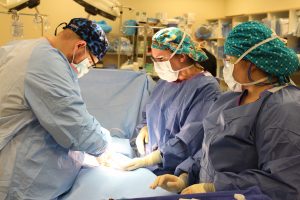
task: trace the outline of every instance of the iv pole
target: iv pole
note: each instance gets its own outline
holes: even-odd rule
[[[120,5],[121,6],[116,6],[120,8],[120,15],[119,19],[120,17],[119,23],[118,38],[119,36],[118,48],[117,52],[118,56],[118,64],[117,64],[118,66],[116,67],[120,68],[121,62],[120,64],[121,60],[121,39],[122,27],[123,17],[122,19],[123,12],[123,8],[127,8],[129,11],[133,10],[132,8],[128,7],[127,7]]]
[[[41,14],[39,12],[37,8],[35,6],[35,9],[37,13],[35,14],[22,13],[18,13],[18,11],[14,10],[6,12],[0,11],[0,14],[5,14],[17,16],[33,16],[37,18],[37,17],[41,19],[41,35],[44,36],[44,18],[42,17],[47,17],[47,15]]]

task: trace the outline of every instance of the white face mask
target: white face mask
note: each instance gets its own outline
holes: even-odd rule
[[[73,63],[75,56],[76,52],[75,54],[74,52],[71,64],[72,65],[76,68],[78,76],[78,78],[80,78],[84,75],[89,72],[89,69],[91,65],[88,58],[86,58],[79,63],[77,64]],[[86,48],[85,50],[85,55],[86,53]]]
[[[235,80],[233,76],[234,65],[238,63],[244,57],[253,50],[259,46],[274,39],[278,38],[278,36],[276,35],[272,35],[271,37],[266,39],[262,41],[250,48],[240,56],[234,64],[233,64],[228,61],[224,61],[223,73],[224,79],[230,90],[236,92],[241,92],[242,90],[242,86],[247,86],[254,85],[265,81],[269,78],[267,77],[265,77],[256,81],[248,83],[240,83]]]
[[[89,69],[91,65],[88,58],[85,58],[84,60],[77,64],[72,63],[74,64],[73,65],[77,70],[78,78],[80,78],[84,75],[89,72]]]
[[[234,64],[233,64],[228,61],[224,61],[223,74],[224,79],[225,83],[226,83],[231,91],[237,92],[241,92],[242,90],[242,86],[238,82],[237,83],[233,77]]]
[[[182,39],[176,49],[171,55],[169,59],[170,60],[160,62],[153,61],[154,65],[155,72],[157,73],[160,78],[169,82],[172,82],[177,80],[179,75],[179,72],[192,67],[194,66],[192,65],[176,71],[175,72],[172,68],[170,61],[171,58],[173,57],[181,46],[185,38],[186,34],[185,31],[182,38]]]
[[[242,92],[242,86],[246,86],[255,85],[262,82],[266,81],[268,78],[269,77],[265,77],[253,82],[245,83],[240,83],[235,80],[233,76],[234,64],[230,63],[229,61],[225,61],[224,63],[223,72],[224,80],[228,86],[231,91],[238,92]]]
[[[179,75],[179,72],[189,68],[193,67],[194,65],[189,66],[176,71],[173,70],[171,65],[169,61],[166,61],[162,62],[154,62],[154,67],[156,72],[160,78],[169,82],[173,82],[177,80]]]

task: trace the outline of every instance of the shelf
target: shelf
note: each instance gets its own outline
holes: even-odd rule
[[[287,10],[283,11],[271,12],[268,13],[270,18],[274,17],[279,18],[289,18],[289,10]]]
[[[152,54],[150,53],[146,53],[146,56],[152,56]],[[139,56],[143,55],[143,53],[137,53],[138,57]]]
[[[126,56],[131,56],[132,54],[132,52],[124,53],[126,52],[121,52],[120,55],[123,56],[121,55]],[[106,55],[118,55],[118,53],[116,52],[107,52]]]
[[[266,13],[261,13],[257,14],[253,14],[249,15],[249,20],[254,21],[260,21],[265,18],[267,18],[268,14]]]
[[[225,38],[221,37],[219,38],[208,38],[208,40],[225,40]]]
[[[140,39],[145,37],[142,35],[138,35],[139,40]],[[147,38],[152,38],[154,36],[152,35],[147,35]]]
[[[138,26],[124,26],[122,27],[131,28],[143,28],[147,27],[145,28],[158,29],[162,29],[167,27],[163,26],[159,26],[161,27],[148,25],[146,23],[146,25]]]
[[[220,50],[224,48],[224,44],[229,32],[228,29],[237,25],[243,22],[250,21],[261,21],[269,26],[276,31],[278,35],[284,35],[287,39],[287,47],[298,50],[299,48],[300,37],[292,36],[297,26],[298,20],[298,13],[300,12],[300,8],[290,8],[292,9],[277,10],[269,11],[254,13],[241,13],[238,15],[226,16],[219,18],[215,18],[207,19],[207,24],[211,25],[212,31],[212,37],[207,39],[207,43],[210,44],[210,48],[213,53],[216,57],[217,61],[217,76],[222,78],[222,72],[223,64],[222,59],[220,56]],[[296,72],[293,76],[297,85],[300,85],[300,72]],[[298,58],[300,59],[299,51],[298,54]],[[280,23],[281,27],[276,25]],[[224,24],[225,21],[229,24]]]

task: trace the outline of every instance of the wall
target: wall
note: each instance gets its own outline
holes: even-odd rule
[[[122,0],[123,6],[132,6],[134,9],[134,11],[126,15],[133,17],[136,11],[143,11],[147,12],[147,16],[155,17],[155,13],[160,12],[168,12],[168,19],[176,16],[180,16],[184,13],[191,12],[196,14],[196,22],[195,27],[201,23],[205,22],[205,19],[215,17],[220,17],[224,16],[225,6],[225,0],[143,0],[145,1],[137,0]]]
[[[270,11],[274,11],[287,10],[291,8],[300,8],[300,0],[247,0],[249,1],[243,0],[225,0],[225,15],[228,16],[243,14],[248,14],[264,12]]]
[[[219,17],[223,17],[225,8],[224,0],[142,0],[118,0],[125,6],[129,6],[135,9],[132,11],[124,10],[124,14],[123,16],[124,20],[135,17],[135,13],[138,11],[142,11],[146,12],[148,17],[155,17],[155,12],[167,12],[169,18],[180,15],[187,12],[195,12],[197,23],[193,26],[195,27],[199,24],[204,22],[206,18]],[[81,6],[72,0],[41,0],[41,4],[38,8],[40,13],[49,15],[48,20],[51,26],[46,35],[53,35],[56,26],[60,23],[65,21],[67,22],[74,17],[87,17],[87,14]],[[9,15],[0,14],[0,46],[12,39],[11,34],[11,16]],[[41,37],[41,31],[40,27],[36,27],[32,22],[34,17],[28,16],[22,16],[21,19],[24,24],[24,39]],[[118,31],[119,21],[118,19],[115,21],[107,20],[108,24],[113,27],[113,32],[109,35],[116,35]],[[34,9],[24,9],[19,12],[26,13],[35,13]],[[90,19],[100,20],[105,19],[100,16],[92,16]],[[3,8],[0,8],[0,11],[7,11]]]
[[[78,4],[71,0],[41,0],[41,4],[38,7],[40,13],[49,15],[48,20],[51,26],[46,35],[48,34],[52,35],[55,29],[58,24],[65,21],[68,22],[71,18],[78,17],[87,17],[87,13],[85,13],[84,9]],[[3,44],[12,39],[10,31],[11,31],[11,16],[9,15],[0,14],[0,45]],[[36,38],[41,36],[41,31],[40,27],[36,27],[32,22],[34,17],[28,16],[21,16],[21,19],[24,24],[24,38]],[[22,13],[35,13],[34,9],[27,9],[27,8],[20,11]],[[103,18],[99,17],[91,17],[91,19],[99,20]],[[0,7],[0,11],[6,11],[4,8]]]
[[[195,23],[194,28],[203,23],[206,18],[219,18],[225,15],[234,15],[246,13],[254,13],[287,9],[292,8],[300,8],[300,0],[253,0],[249,1],[243,0],[142,0],[118,0],[125,6],[129,6],[135,9],[131,11],[124,10],[124,20],[135,17],[135,13],[138,11],[146,11],[148,17],[154,17],[156,12],[167,12],[169,18],[188,12],[194,12],[196,15],[196,19],[197,23]],[[41,13],[49,15],[48,19],[50,23],[51,27],[45,35],[52,35],[56,26],[60,23],[64,21],[68,22],[72,17],[87,17],[87,14],[81,6],[72,0],[41,0],[41,4],[38,8]],[[4,44],[12,39],[10,32],[11,22],[11,16],[9,15],[0,14],[0,45]],[[40,28],[35,26],[32,22],[33,18],[28,16],[20,17],[24,23],[24,38],[36,38],[41,36]],[[118,20],[114,21],[108,20],[106,21],[113,27],[113,31],[111,35],[115,35],[118,31]],[[35,11],[31,9],[25,9],[20,12],[27,13],[35,13]],[[91,19],[100,20],[104,19],[100,16],[92,16]],[[4,11],[6,10],[0,7],[0,11]]]

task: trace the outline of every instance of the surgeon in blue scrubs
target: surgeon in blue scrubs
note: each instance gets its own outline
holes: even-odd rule
[[[78,83],[78,78],[87,73],[90,66],[99,60],[105,55],[108,45],[105,34],[97,24],[89,20],[81,18],[73,18],[57,36],[46,38],[11,42],[4,46],[0,47],[0,200],[38,199],[43,200],[55,199],[70,189],[83,163],[84,152],[97,156],[104,152],[110,141],[110,134],[104,131],[97,120],[89,114],[82,99]]]
[[[291,84],[290,76],[300,68],[299,61],[295,52],[287,47],[282,40],[262,23],[249,21],[236,26],[229,35],[224,46],[226,56],[224,71],[224,79],[232,91],[222,95],[211,108],[208,115],[203,123],[205,133],[202,148],[199,152],[198,183],[187,187],[180,178],[172,175],[158,177],[150,187],[154,188],[158,186],[185,194],[217,191],[245,189],[252,186],[257,186],[266,194],[274,200],[291,199],[300,200],[300,125],[299,121],[300,109],[300,92],[299,88]],[[192,168],[187,173],[194,173]],[[178,167],[184,169],[183,165]]]
[[[138,126],[140,130],[136,140],[137,148],[142,157],[136,158],[125,167],[126,170],[133,170],[142,167],[147,167],[152,170],[155,174],[174,173],[175,168],[188,157],[194,154],[201,146],[203,138],[203,128],[202,123],[203,119],[207,114],[209,109],[220,93],[218,83],[214,77],[201,66],[201,63],[208,59],[203,50],[193,41],[189,35],[177,28],[172,27],[160,30],[152,37],[152,57],[154,64],[154,68],[160,79],[152,93],[143,113],[144,118],[141,124]]]

